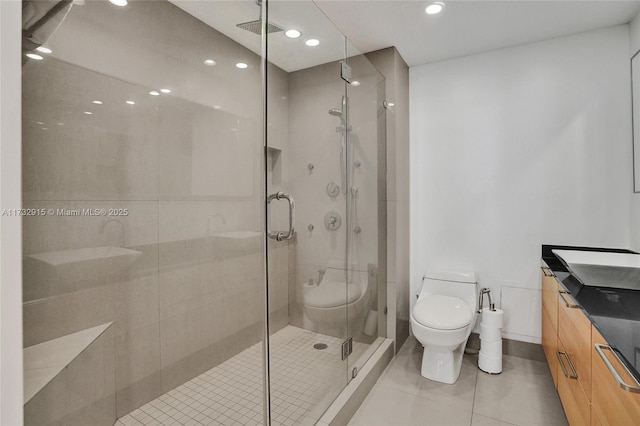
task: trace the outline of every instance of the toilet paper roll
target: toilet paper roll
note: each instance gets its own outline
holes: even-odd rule
[[[368,336],[374,336],[377,334],[378,320],[378,311],[370,310],[368,313],[365,323],[364,329],[364,333]]]
[[[492,311],[488,308],[482,308],[482,315],[481,324],[483,324],[487,327],[494,328],[502,328],[503,324],[503,318],[504,312],[499,309]]]
[[[497,341],[482,341],[481,344],[480,354],[484,354],[486,356],[494,358],[501,357],[502,355],[502,340]]]
[[[484,355],[483,356],[482,351],[479,355],[478,366],[482,371],[493,374],[497,374],[502,372],[502,357],[492,357]]]
[[[480,326],[480,338],[483,342],[486,341],[500,341],[502,337],[501,334],[501,330],[498,328],[494,328],[488,327],[481,323]]]

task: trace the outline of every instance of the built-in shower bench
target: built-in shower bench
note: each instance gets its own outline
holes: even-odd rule
[[[116,419],[115,402],[115,366],[113,337],[109,331],[111,322],[24,348],[24,395],[25,425],[59,423],[71,424],[113,425]]]

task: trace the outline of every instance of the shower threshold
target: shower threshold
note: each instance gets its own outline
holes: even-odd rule
[[[114,426],[167,425],[263,425],[263,396],[262,341],[204,373],[153,400],[119,419]],[[270,337],[271,352],[270,363],[272,425],[314,425],[346,384],[347,378],[347,361],[341,361],[341,345],[343,340],[288,325]],[[354,352],[363,352],[369,344],[354,342]],[[321,350],[313,348],[319,342],[327,345],[327,349]]]

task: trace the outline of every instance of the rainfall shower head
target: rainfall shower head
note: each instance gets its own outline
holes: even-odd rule
[[[256,0],[256,4],[259,6],[260,10],[259,19],[242,23],[235,25],[239,28],[253,33],[258,35],[262,35],[262,28],[263,24],[262,17],[262,0]],[[271,23],[267,23],[267,33],[272,33],[284,31],[284,29],[277,25]]]

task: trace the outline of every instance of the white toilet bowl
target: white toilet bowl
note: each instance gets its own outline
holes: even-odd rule
[[[471,273],[433,272],[425,275],[422,288],[418,299],[411,312],[410,319],[413,334],[424,348],[421,370],[421,375],[426,378],[443,383],[454,384],[459,377],[465,346],[477,319],[476,305],[477,301],[477,286],[475,275]]]

